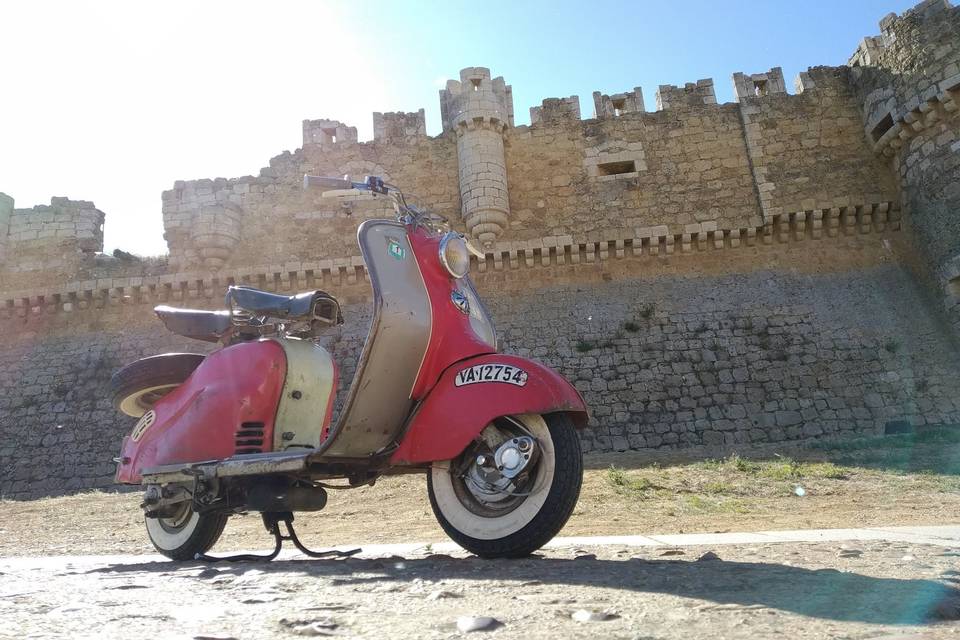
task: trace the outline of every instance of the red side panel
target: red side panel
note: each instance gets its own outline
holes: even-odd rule
[[[454,281],[439,260],[440,237],[428,234],[421,228],[409,232],[408,236],[415,254],[430,300],[432,317],[430,342],[411,395],[414,400],[420,400],[427,394],[447,367],[454,363],[469,357],[492,352],[494,348],[477,338],[470,325],[469,316],[459,311],[451,301],[451,295],[456,288]]]
[[[578,426],[585,426],[587,418],[587,407],[577,390],[559,374],[539,363],[515,356],[500,354],[488,354],[459,362],[447,369],[416,412],[398,450],[392,456],[391,463],[397,465],[414,464],[454,458],[494,419],[501,416],[529,413],[567,412],[572,414]],[[488,381],[476,381],[476,375],[459,381],[469,383],[457,386],[458,374],[477,365],[490,365],[490,369],[481,369],[480,374]],[[518,370],[526,374],[524,386],[494,380],[505,377],[508,371],[504,368],[497,369],[498,364],[513,368],[508,372],[513,375]]]
[[[286,361],[282,347],[272,340],[234,345],[208,355],[186,382],[158,401],[154,408],[156,418],[135,443],[130,436],[124,439],[116,480],[121,483],[139,483],[143,469],[157,466],[228,458],[234,455],[238,446],[258,448],[263,451],[272,451],[274,421],[286,373]],[[262,429],[262,445],[257,445],[258,436],[250,434]],[[241,437],[236,433],[242,429],[245,435]]]

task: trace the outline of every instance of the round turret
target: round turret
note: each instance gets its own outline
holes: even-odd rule
[[[440,93],[442,118],[445,131],[456,131],[458,143],[459,181],[462,204],[462,215],[470,234],[488,248],[492,246],[508,224],[509,206],[503,139],[504,130],[513,124],[512,90],[501,77],[491,80],[489,68],[472,67],[461,70],[460,81],[450,80]]]

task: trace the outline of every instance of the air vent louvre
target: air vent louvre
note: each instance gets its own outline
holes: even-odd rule
[[[263,452],[264,433],[264,423],[260,422],[243,422],[235,434],[235,453],[239,455],[261,453]]]

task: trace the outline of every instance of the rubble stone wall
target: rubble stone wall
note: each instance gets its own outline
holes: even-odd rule
[[[678,275],[539,289],[528,296],[496,299],[493,309],[508,346],[557,368],[580,389],[592,410],[592,428],[583,434],[584,449],[593,451],[657,448],[698,448],[717,454],[720,449],[807,439],[882,433],[895,422],[918,426],[956,423],[960,418],[960,382],[957,350],[943,334],[935,315],[923,310],[923,294],[909,273],[892,264],[855,272],[801,275],[766,272],[692,278]],[[535,332],[529,319],[540,319]]]
[[[591,409],[591,425],[581,436],[587,451],[696,448],[716,453],[759,443],[789,443],[811,438],[882,432],[889,422],[934,425],[960,422],[960,356],[911,274],[898,263],[896,237],[856,234],[734,249],[709,250],[668,262],[654,256],[629,257],[605,263],[492,270],[476,274],[477,285],[494,315],[503,350],[542,361],[560,371],[579,388]],[[212,345],[169,335],[145,304],[118,305],[31,318],[0,351],[0,494],[9,498],[27,498],[111,485],[116,451],[134,421],[118,414],[109,403],[108,378],[119,367],[137,358],[165,351],[206,352]],[[365,282],[343,289],[345,326],[323,339],[341,367],[340,399],[350,383],[370,319]],[[187,300],[191,306],[217,307],[216,297]]]

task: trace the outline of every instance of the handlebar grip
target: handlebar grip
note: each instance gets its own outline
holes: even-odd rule
[[[354,183],[345,179],[329,177],[304,175],[304,181],[303,183],[304,189],[315,188],[326,191],[331,190],[341,190],[354,188]]]

